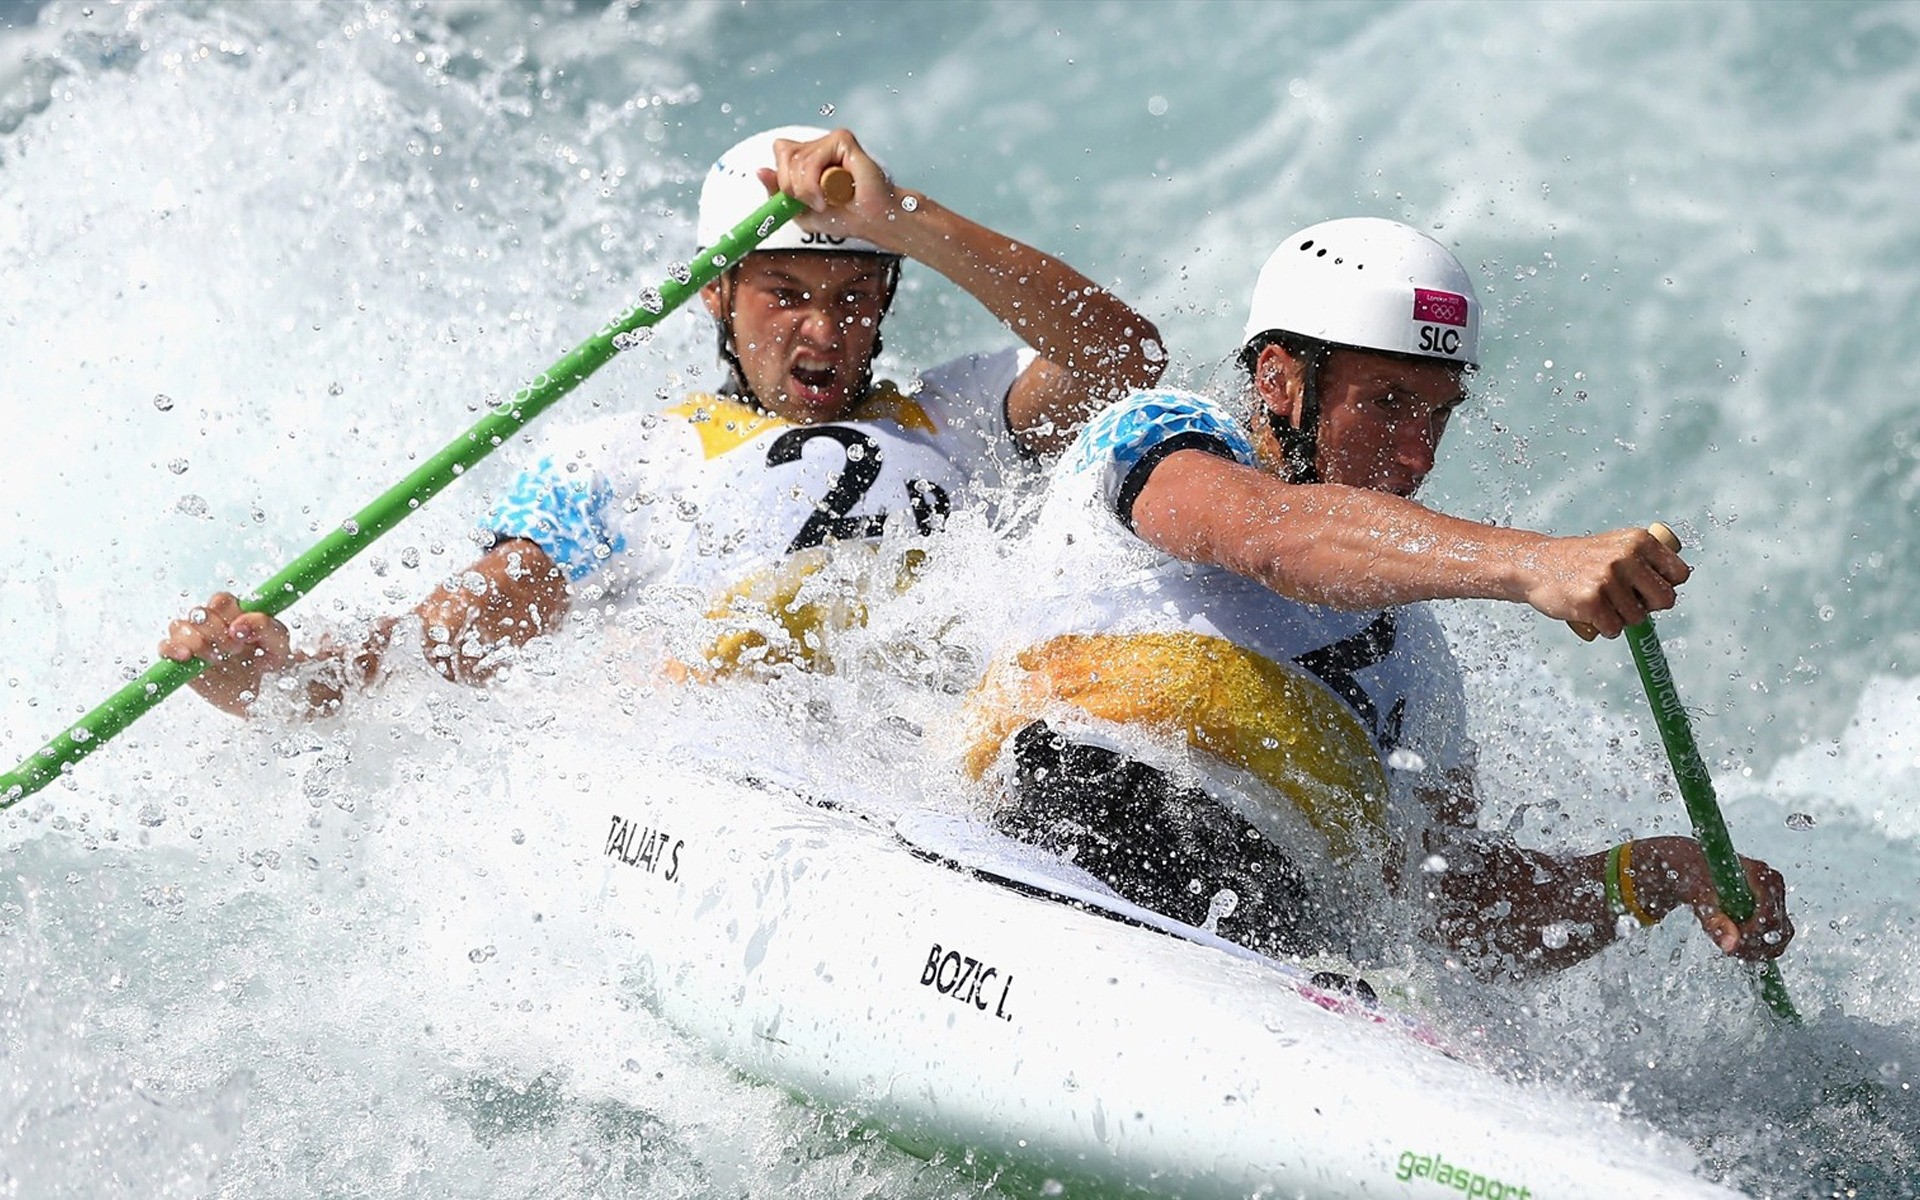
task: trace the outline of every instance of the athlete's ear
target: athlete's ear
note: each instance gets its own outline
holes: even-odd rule
[[[717,322],[723,322],[725,312],[720,279],[716,279],[703,286],[700,292],[703,301],[711,317]]]
[[[1301,385],[1302,375],[1300,361],[1279,344],[1270,343],[1261,349],[1254,366],[1253,381],[1255,389],[1267,411],[1297,429],[1304,391]]]

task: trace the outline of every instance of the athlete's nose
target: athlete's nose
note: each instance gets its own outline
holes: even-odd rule
[[[1416,471],[1422,480],[1433,468],[1436,460],[1437,446],[1444,423],[1444,418],[1435,413],[1422,413],[1402,422],[1396,432],[1396,453],[1401,465]]]
[[[809,303],[805,308],[800,327],[801,336],[810,344],[824,348],[837,347],[844,333],[832,305],[827,303]]]

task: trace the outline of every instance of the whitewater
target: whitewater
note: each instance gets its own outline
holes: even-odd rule
[[[1434,233],[1473,270],[1485,309],[1482,368],[1422,498],[1463,516],[1569,533],[1665,520],[1684,537],[1696,573],[1659,626],[1739,846],[1787,874],[1798,935],[1782,967],[1808,1027],[1784,1031],[1683,919],[1555,978],[1455,994],[1455,1024],[1497,1070],[1570,1089],[1688,1142],[1707,1173],[1757,1197],[1920,1196],[1920,806],[1920,546],[1920,361],[1909,329],[1920,306],[1920,8],[1896,4],[382,3],[40,2],[0,2],[0,520],[0,755],[9,767],[149,664],[166,622],[218,587],[241,591],[270,575],[686,260],[696,184],[715,153],[748,131],[795,120],[852,127],[904,183],[1072,262],[1158,322],[1179,384],[1224,387],[1257,266],[1282,234],[1336,214],[1388,215]],[[487,692],[405,670],[332,721],[232,720],[181,693],[36,797],[0,812],[0,1196],[995,1196],[992,1174],[909,1156],[857,1121],[741,1078],[647,1012],[524,778],[585,788],[610,743],[761,762],[829,792],[851,779],[898,779],[876,808],[969,805],[946,752],[957,692],[991,646],[1008,579],[985,521],[962,517],[916,588],[876,612],[854,672],[702,694],[661,686],[648,664],[685,625],[681,608],[587,615]],[[1456,604],[1444,616],[1467,676],[1490,818],[1530,844],[1572,850],[1686,827],[1625,650],[1515,611]],[[473,522],[533,446],[505,448],[286,615],[307,645],[405,609],[474,556]],[[654,409],[715,378],[711,325],[683,311],[541,420],[544,427]],[[886,374],[1005,344],[1010,336],[949,285],[909,266],[887,332]]]

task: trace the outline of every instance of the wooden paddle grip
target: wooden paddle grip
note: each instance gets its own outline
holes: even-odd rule
[[[852,200],[855,192],[855,180],[853,174],[844,167],[835,166],[827,168],[822,174],[821,180],[822,189],[829,203],[836,206],[843,205]]]
[[[1647,531],[1666,548],[1678,554],[1683,544],[1671,528],[1662,522],[1656,521],[1647,526]],[[1592,626],[1583,622],[1568,622],[1569,627],[1583,640],[1590,642],[1598,638],[1598,631]]]

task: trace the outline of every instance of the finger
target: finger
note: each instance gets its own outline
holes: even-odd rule
[[[820,177],[825,168],[839,160],[828,143],[829,139],[824,138],[808,143],[795,142],[779,138],[773,143],[780,186],[789,194],[816,213],[826,208],[826,198],[820,186]]]
[[[252,647],[254,653],[266,667],[279,668],[285,664],[290,654],[290,636],[285,626],[265,613],[247,613],[237,618],[229,628],[235,640],[242,642]]]
[[[189,620],[176,620],[170,624],[168,638],[160,644],[161,653],[174,661],[185,662],[198,658],[211,662],[217,661],[224,656],[206,633],[203,625]]]
[[[1648,612],[1637,591],[1629,584],[1616,580],[1608,583],[1605,589],[1605,599],[1623,629],[1637,624],[1648,616]]]
[[[190,661],[195,657],[194,650],[178,630],[179,622],[175,622],[170,628],[168,636],[158,643],[158,652],[162,657],[175,662],[185,663]]]
[[[231,593],[222,591],[216,593],[202,606],[209,616],[217,619],[221,625],[229,624],[243,613],[237,598]]]
[[[1701,905],[1695,909],[1700,924],[1709,937],[1723,953],[1732,954],[1741,946],[1741,930],[1733,920],[1713,905]]]
[[[1643,562],[1635,562],[1631,569],[1633,595],[1644,615],[1672,608],[1677,598],[1674,588],[1664,577]]]

